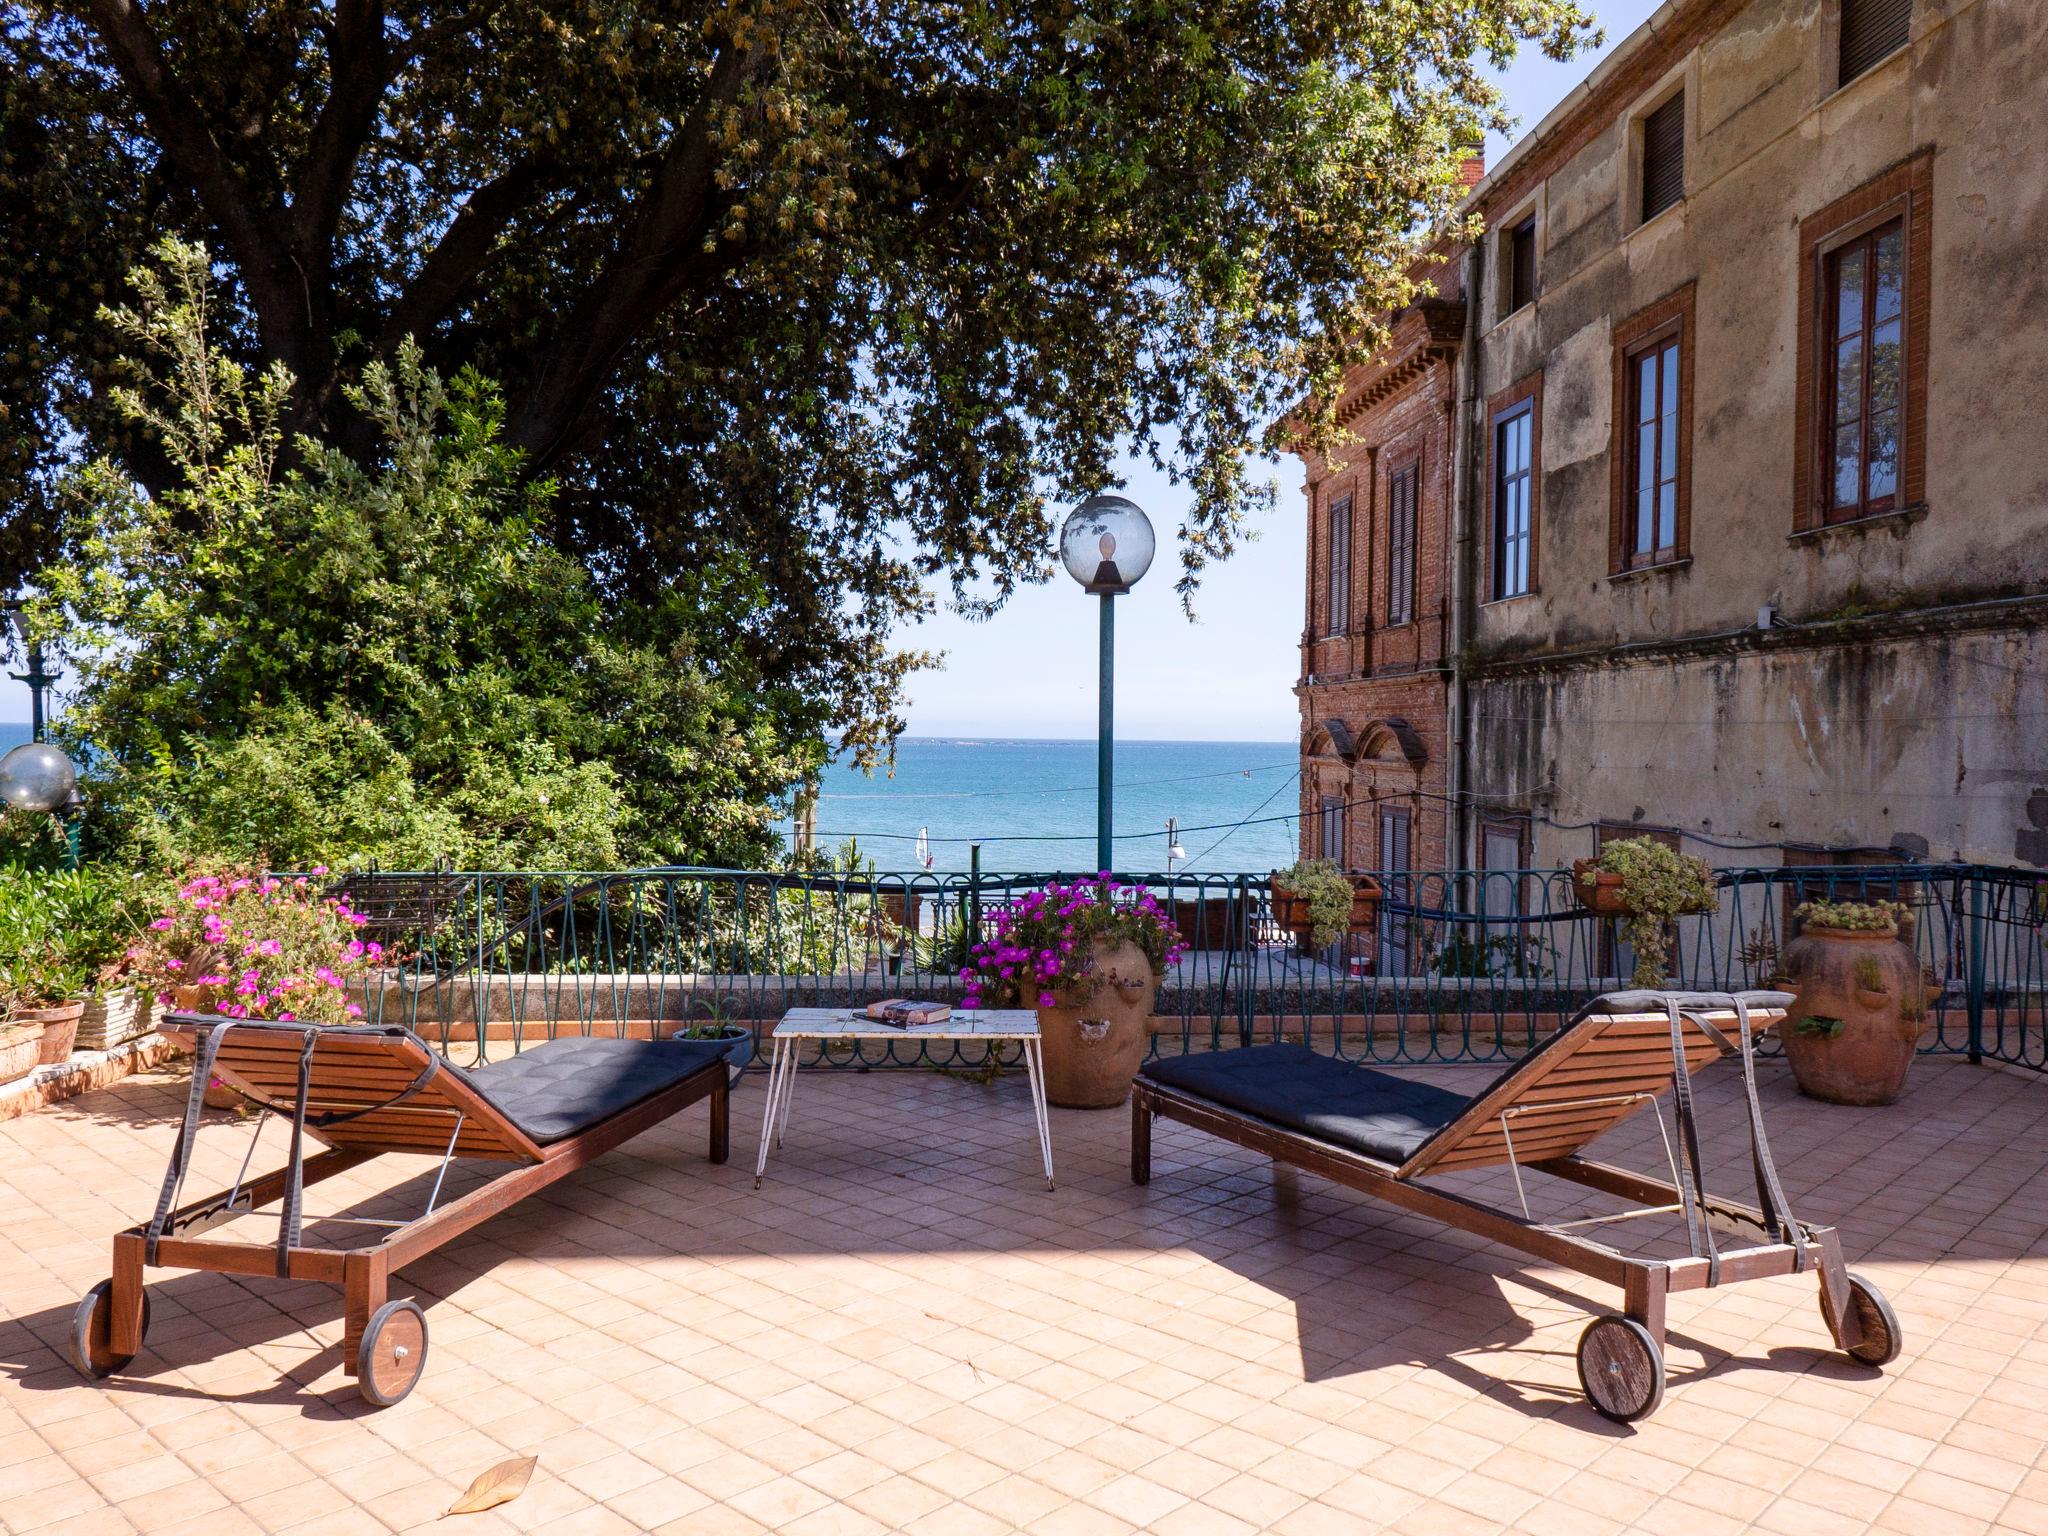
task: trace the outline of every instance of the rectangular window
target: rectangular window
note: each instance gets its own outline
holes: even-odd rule
[[[1349,584],[1351,557],[1351,525],[1352,497],[1347,494],[1331,504],[1328,513],[1328,544],[1329,560],[1326,611],[1326,634],[1342,635],[1350,629],[1349,610]]]
[[[1846,85],[1903,47],[1909,42],[1912,0],[1841,0],[1839,70],[1838,85]]]
[[[1389,627],[1413,622],[1415,605],[1418,465],[1411,464],[1393,475],[1388,490],[1388,590],[1385,622]]]
[[[1828,371],[1823,495],[1826,522],[1840,522],[1890,511],[1896,503],[1899,478],[1905,350],[1906,248],[1904,220],[1894,220],[1835,249],[1826,257],[1823,290],[1828,341],[1822,364]]]
[[[1380,860],[1382,869],[1391,874],[1402,874],[1410,871],[1410,813],[1406,808],[1382,806],[1379,813],[1380,827]]]
[[[1321,797],[1319,811],[1319,857],[1333,861],[1342,866],[1347,863],[1344,845],[1345,804],[1340,796],[1325,795]]]
[[[1681,200],[1684,194],[1684,92],[1680,90],[1643,119],[1641,221],[1646,222]]]
[[[1636,567],[1674,560],[1678,553],[1678,495],[1683,447],[1680,435],[1680,337],[1674,333],[1630,353],[1627,358],[1628,435],[1624,442],[1628,532],[1626,544],[1627,566]]]
[[[1525,400],[1496,418],[1494,429],[1492,596],[1496,600],[1525,594],[1532,590],[1531,573],[1534,526],[1533,481],[1534,400]]]
[[[1509,312],[1521,309],[1536,298],[1536,220],[1533,214],[1512,228],[1508,236]]]

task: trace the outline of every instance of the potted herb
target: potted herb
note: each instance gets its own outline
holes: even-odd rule
[[[725,1046],[724,1054],[730,1066],[729,1082],[736,1085],[755,1052],[755,1037],[751,1028],[735,1019],[735,1005],[730,997],[696,998],[691,1005],[692,1019],[670,1035],[675,1040],[723,1042]],[[693,1017],[701,1012],[702,1018]]]
[[[1927,1006],[1939,993],[1898,931],[1907,911],[1903,903],[1810,901],[1794,909],[1800,931],[1783,949],[1780,980],[1794,993],[1785,1034],[1786,1056],[1803,1093],[1828,1103],[1874,1105],[1892,1102],[1902,1091],[1925,1022]]]
[[[1382,888],[1376,880],[1367,875],[1347,875],[1332,859],[1304,859],[1268,877],[1276,922],[1299,940],[1305,952],[1314,953],[1326,949],[1350,933],[1370,933],[1375,929]]]
[[[1710,914],[1719,908],[1713,871],[1705,861],[1644,836],[1610,842],[1595,859],[1574,861],[1574,884],[1586,909],[1595,913],[1621,917],[1624,934],[1635,956],[1631,984],[1640,988],[1662,988],[1669,974],[1671,925],[1678,916]]]
[[[984,913],[984,938],[974,947],[971,965],[963,971],[965,1007],[1036,1007],[1049,1103],[1073,1108],[1107,1108],[1123,1103],[1146,1049],[1153,997],[1160,979],[1188,946],[1148,890],[1120,885],[1105,875],[1052,885]]]

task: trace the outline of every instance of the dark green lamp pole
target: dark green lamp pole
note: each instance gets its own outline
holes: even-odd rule
[[[5,605],[8,618],[22,646],[27,664],[27,672],[9,675],[27,684],[31,690],[32,742],[18,746],[0,759],[0,810],[22,810],[56,815],[65,834],[68,867],[77,869],[79,850],[79,812],[83,802],[77,792],[75,767],[63,753],[45,742],[46,723],[44,701],[46,689],[62,675],[45,668],[41,647],[30,635],[19,602],[11,601]]]
[[[1060,532],[1060,558],[1071,576],[1100,601],[1097,830],[1096,871],[1113,870],[1114,598],[1130,590],[1149,568],[1156,546],[1149,519],[1136,504],[1121,496],[1095,494],[1070,512]]]

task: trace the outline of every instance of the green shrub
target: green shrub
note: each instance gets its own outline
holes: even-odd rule
[[[10,1006],[42,1008],[84,996],[117,980],[129,944],[140,931],[160,886],[154,882],[105,867],[91,866],[76,870],[0,870],[0,989]]]

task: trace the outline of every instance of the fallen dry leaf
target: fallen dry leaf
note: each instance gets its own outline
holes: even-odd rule
[[[484,1511],[515,1499],[524,1491],[538,1462],[537,1456],[511,1458],[494,1466],[478,1476],[461,1497],[444,1512],[442,1519],[452,1515]]]

